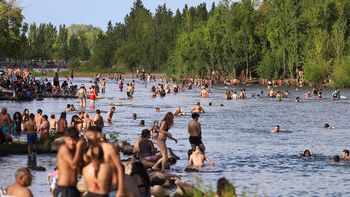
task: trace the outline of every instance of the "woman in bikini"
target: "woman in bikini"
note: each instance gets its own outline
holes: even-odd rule
[[[169,129],[173,126],[174,122],[174,117],[173,113],[169,112],[165,115],[165,116],[161,123],[160,122],[160,127],[159,134],[157,139],[157,143],[161,153],[161,157],[162,156],[152,168],[154,169],[158,169],[158,166],[161,165],[161,170],[165,170],[166,168],[167,163],[168,159],[167,152],[166,140],[167,138],[173,139],[177,144],[177,140],[173,138],[172,137],[172,135],[169,131]]]

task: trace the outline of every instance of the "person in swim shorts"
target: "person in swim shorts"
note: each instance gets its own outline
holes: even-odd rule
[[[200,147],[203,149],[203,153],[205,151],[205,147],[203,143],[202,142],[202,136],[201,125],[198,121],[198,119],[200,115],[197,113],[193,113],[192,116],[192,120],[189,122],[188,127],[188,132],[190,136],[189,137],[189,141],[191,145],[192,150],[195,151],[196,149],[196,147]]]

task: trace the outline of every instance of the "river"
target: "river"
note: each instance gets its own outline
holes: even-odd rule
[[[323,89],[324,100],[304,100],[304,94],[312,89],[307,87],[297,90],[290,88],[291,96],[281,101],[269,98],[237,100],[226,101],[223,96],[226,88],[221,86],[212,89],[209,98],[199,99],[199,89],[187,90],[176,95],[170,94],[163,98],[151,98],[149,91],[152,85],[158,85],[154,81],[146,87],[138,80],[133,100],[117,100],[126,96],[125,87],[123,92],[119,92],[116,81],[107,80],[106,94],[96,104],[96,109],[101,109],[104,118],[110,107],[109,102],[119,102],[125,105],[117,108],[112,125],[105,128],[103,132],[120,131],[119,139],[133,142],[142,129],[138,124],[142,118],[146,121],[147,128],[150,128],[154,120],[161,120],[167,111],[174,112],[177,106],[181,106],[184,111],[189,112],[195,102],[200,101],[206,113],[200,116],[199,120],[202,124],[203,136],[207,156],[216,162],[213,167],[205,167],[201,173],[188,173],[183,171],[187,164],[187,150],[191,148],[188,141],[187,124],[191,119],[190,115],[175,118],[175,125],[170,131],[178,141],[177,145],[169,139],[167,143],[181,159],[171,168],[170,172],[179,174],[181,178],[194,184],[199,184],[206,189],[211,188],[215,189],[217,179],[224,176],[234,183],[239,193],[247,192],[264,196],[350,196],[350,179],[347,173],[350,168],[350,162],[331,163],[330,158],[336,154],[340,155],[343,149],[350,149],[349,142],[350,104],[348,99],[336,101],[330,99],[332,89]],[[11,115],[16,111],[22,112],[25,107],[34,113],[39,107],[49,116],[54,113],[57,119],[68,103],[79,107],[78,99],[50,99],[41,101],[25,102],[21,103],[1,101],[0,106],[7,107]],[[33,172],[35,178],[31,187],[35,196],[49,196],[49,190],[46,176],[55,166],[55,154],[38,154],[36,164],[47,168],[47,172]],[[27,165],[27,155],[13,155],[0,158],[0,186],[4,188],[14,181],[14,176],[16,169]],[[258,94],[262,90],[267,92],[265,87],[257,86],[246,86],[248,97],[252,94]],[[304,149],[310,149],[315,155],[311,158],[306,159],[298,157]],[[282,133],[278,134],[271,133],[272,125],[280,125]],[[79,84],[84,83],[88,86],[89,79],[79,78],[73,82]],[[350,90],[341,90],[342,95],[350,99]],[[325,122],[337,128],[335,129],[323,129]],[[302,98],[300,103],[293,102],[296,95]],[[93,110],[88,107],[85,111],[89,111],[90,117],[94,116]],[[131,119],[133,112],[138,114],[137,120]],[[68,121],[74,113],[68,113]],[[228,88],[239,90],[240,86]],[[156,112],[155,107],[160,107],[160,112]],[[213,106],[208,106],[209,102],[213,102]]]

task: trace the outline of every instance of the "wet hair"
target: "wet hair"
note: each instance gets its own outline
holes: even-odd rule
[[[212,102],[209,102],[209,106],[212,106]]]
[[[31,176],[31,173],[29,169],[27,168],[21,168],[17,169],[17,170],[15,174],[16,179],[20,177],[25,174],[28,174],[26,175]]]
[[[100,110],[98,108],[96,111],[96,114],[100,114]]]
[[[115,107],[111,107],[111,110],[115,110],[116,108]]]
[[[217,195],[220,197],[226,196],[225,194],[229,193],[230,195],[235,196],[236,196],[236,192],[234,187],[225,177],[221,177],[223,178],[218,179],[217,184]]]
[[[7,112],[7,108],[3,107],[1,109],[1,114],[6,114]]]
[[[276,128],[280,129],[280,126],[279,125],[275,125],[275,127],[278,127]]]
[[[166,112],[165,118],[164,116],[163,120],[167,125],[168,128],[172,127],[174,123],[174,116],[172,112],[168,112],[167,114]]]
[[[24,109],[22,114],[25,115],[28,110],[28,114],[29,112],[29,110],[28,109]]]
[[[145,169],[144,165],[139,161],[136,161],[132,163],[132,169],[130,175],[132,176],[139,175],[142,180],[142,182],[145,188],[146,192],[146,193],[150,193],[150,184],[151,184],[149,176],[146,170]]]
[[[349,150],[343,150],[344,154],[345,153],[348,157],[350,153]]]
[[[43,110],[39,109],[38,108],[37,113],[42,113],[42,111]]]
[[[21,121],[22,121],[22,116],[20,112],[15,112],[13,116],[13,120],[16,120],[17,118],[16,116],[18,115],[18,119]]]
[[[150,135],[150,130],[146,129],[145,129],[143,130],[142,131],[141,136],[145,138]]]
[[[100,127],[96,126],[91,126],[87,128],[86,132],[90,132],[88,131],[92,132],[95,132],[102,133],[102,129]]]
[[[337,162],[341,161],[340,160],[340,157],[338,155],[334,155],[332,158],[332,161]]]
[[[56,118],[55,117],[54,113],[53,115],[52,113],[50,117],[52,118],[50,119],[52,119]]]
[[[193,151],[192,149],[189,149],[187,153],[188,154],[188,158],[189,157],[192,155]]]
[[[79,132],[76,128],[72,127],[68,128],[68,129],[64,131],[63,136],[65,137],[69,137],[73,139],[77,139],[75,140],[79,139]]]
[[[222,104],[219,106],[223,107],[225,105]]]
[[[140,125],[144,125],[145,123],[145,121],[144,120],[140,120]]]
[[[66,112],[62,112],[60,116],[60,118],[65,119],[66,119]]]
[[[310,151],[311,150],[306,149],[303,153],[303,157],[310,157],[312,155]]]
[[[72,105],[69,104],[67,104],[67,108],[68,108]]]
[[[327,122],[324,127],[327,128],[331,127],[330,126]]]
[[[133,112],[132,117],[136,119],[137,115],[138,114],[134,113]]]
[[[94,172],[95,178],[97,178],[100,168],[100,166],[104,159],[104,153],[102,147],[99,145],[92,145],[90,146],[91,154],[91,159],[96,162],[97,162],[97,167]]]
[[[47,115],[43,115],[42,118],[45,118],[43,119],[48,120],[48,116]]]
[[[29,116],[30,119],[34,119],[35,117],[35,116],[32,112]]]
[[[191,115],[192,119],[198,118],[200,115],[198,113],[194,113]]]

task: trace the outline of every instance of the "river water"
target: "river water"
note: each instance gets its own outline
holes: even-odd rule
[[[213,88],[209,98],[199,99],[199,89],[187,90],[176,95],[170,94],[163,98],[151,98],[149,91],[152,85],[158,85],[154,81],[145,88],[141,82],[137,82],[134,99],[127,101],[118,99],[126,96],[126,92],[119,92],[116,81],[107,80],[106,94],[96,104],[96,109],[101,109],[104,118],[110,107],[109,102],[121,103],[125,106],[117,107],[112,126],[104,128],[104,132],[119,131],[119,139],[133,142],[142,129],[138,124],[141,119],[145,120],[149,129],[154,120],[161,120],[167,111],[174,112],[177,106],[181,106],[184,111],[189,112],[195,102],[200,101],[206,113],[199,118],[202,125],[203,135],[203,141],[207,149],[206,153],[209,158],[215,161],[215,165],[211,167],[205,167],[201,173],[188,173],[183,171],[187,164],[187,150],[191,148],[188,141],[187,124],[191,119],[190,115],[175,118],[175,126],[169,131],[180,141],[176,144],[169,139],[167,143],[181,159],[169,172],[179,174],[181,178],[194,184],[198,184],[207,189],[211,188],[215,189],[217,179],[224,176],[234,183],[239,193],[248,192],[262,196],[350,196],[350,178],[348,172],[350,168],[350,162],[333,163],[329,159],[336,154],[340,155],[343,149],[350,149],[349,142],[350,105],[349,100],[334,101],[330,99],[332,90],[323,90],[323,94],[326,98],[322,100],[309,100],[301,99],[301,103],[295,103],[294,99],[297,95],[304,99],[304,94],[312,89],[306,88],[297,90],[289,89],[291,96],[281,101],[268,98],[225,101],[223,97],[226,87],[217,87]],[[11,115],[16,111],[22,112],[25,107],[34,113],[39,107],[48,115],[55,114],[57,119],[68,103],[79,106],[78,99],[46,99],[42,101],[25,102],[21,103],[1,101],[0,106],[7,107]],[[35,177],[31,189],[35,196],[49,196],[49,190],[46,176],[55,166],[55,154],[38,154],[36,164],[47,168],[47,172],[33,172]],[[5,187],[14,181],[14,174],[17,168],[27,166],[27,155],[0,156],[0,187]],[[246,86],[248,96],[259,93],[267,88],[259,86]],[[304,149],[309,149],[314,153],[314,157],[308,159],[300,158],[300,154]],[[271,133],[272,125],[280,124],[282,132],[278,134]],[[74,83],[84,83],[88,86],[89,79],[75,79]],[[337,129],[323,129],[325,123],[335,126]],[[342,90],[342,95],[350,98],[350,90]],[[85,111],[89,112],[91,118],[95,115],[92,109],[88,107]],[[132,113],[138,113],[138,120],[132,120]],[[156,112],[155,107],[160,107],[161,112]],[[74,113],[68,113],[69,120]],[[213,106],[208,106],[209,102],[213,102]],[[240,87],[229,88],[239,90]]]

